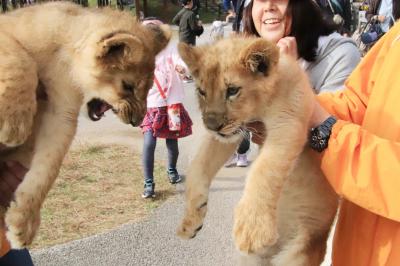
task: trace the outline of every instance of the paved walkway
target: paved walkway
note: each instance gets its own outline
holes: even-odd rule
[[[177,185],[179,195],[169,200],[143,221],[132,224],[123,225],[109,232],[41,250],[32,252],[35,265],[67,265],[76,266],[83,265],[87,266],[100,265],[156,265],[163,266],[168,265],[229,266],[237,264],[238,255],[234,248],[231,236],[233,210],[241,195],[244,185],[246,168],[225,168],[218,173],[210,191],[209,210],[202,230],[193,240],[185,241],[178,238],[175,233],[176,228],[179,223],[183,213],[183,185]],[[84,141],[125,144],[133,146],[136,151],[141,151],[142,143],[142,136],[139,130],[122,124],[110,113],[105,119],[95,123],[90,122],[86,119],[80,119],[76,142]],[[194,122],[194,135],[180,140],[179,144],[180,148],[179,169],[183,172],[198,146],[201,136],[204,132],[194,93],[194,84],[185,84],[187,93],[184,105],[188,110]],[[157,156],[166,156],[165,144],[160,141],[157,147]],[[205,32],[199,39],[199,43],[204,43],[209,39],[208,27]],[[254,157],[257,148],[252,147],[252,153],[250,157]]]

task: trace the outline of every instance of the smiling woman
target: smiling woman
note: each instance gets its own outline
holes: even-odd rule
[[[287,11],[289,0],[270,1],[258,0],[253,1],[252,15],[255,27],[262,37],[268,40],[276,43],[283,37],[288,35],[290,31],[291,27],[291,14]],[[266,9],[269,12],[265,12]]]
[[[360,60],[360,54],[356,45],[351,39],[342,36],[336,32],[336,25],[323,19],[321,8],[312,0],[254,0],[245,2],[243,13],[243,30],[245,34],[258,36],[276,43],[280,47],[281,51],[292,56],[297,59],[309,75],[312,84],[316,93],[341,89],[345,80]]]
[[[335,32],[337,25],[331,23],[323,19],[322,12],[317,4],[312,0],[244,0],[238,4],[237,17],[234,24],[237,31],[241,27],[239,26],[241,19],[244,33],[248,35],[261,37],[277,44],[281,51],[297,59],[309,76],[311,82],[315,92],[330,91],[341,89],[345,80],[360,60],[360,54],[356,45],[350,38],[346,38]],[[245,137],[237,150],[238,155],[245,155],[250,146],[249,142]],[[231,166],[231,160],[229,160],[225,166]],[[262,129],[263,125],[256,127]],[[241,17],[243,13],[243,21]]]

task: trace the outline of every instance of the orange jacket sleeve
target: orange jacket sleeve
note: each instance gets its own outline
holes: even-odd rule
[[[400,142],[390,141],[376,136],[363,129],[358,125],[343,121],[338,121],[335,125],[333,129],[328,148],[323,155],[321,166],[330,183],[338,194],[344,197],[348,200],[372,212],[393,220],[400,221]]]
[[[5,230],[1,227],[0,228],[0,257],[4,256],[10,249],[10,245],[6,238],[5,234]]]
[[[381,128],[374,128],[374,123],[378,124],[380,108],[384,105],[384,101],[389,85],[394,83],[400,85],[400,79],[395,61],[400,57],[400,43],[394,48],[390,48],[395,38],[400,38],[400,24],[396,24],[397,30],[389,32],[379,41],[354,71],[346,82],[346,87],[343,91],[332,94],[321,94],[318,98],[321,104],[332,114],[341,119],[334,125],[328,147],[323,155],[321,166],[327,178],[337,193],[352,202],[377,214],[393,220],[400,221],[400,125],[387,120],[387,127]],[[383,117],[397,116],[400,108],[393,107],[388,114],[384,112]],[[380,137],[365,128],[372,129],[376,132],[380,132],[379,136],[396,136],[389,138]],[[386,81],[381,77],[390,73],[391,81]],[[374,109],[369,112],[369,117],[365,116],[368,106]],[[400,99],[400,90],[396,90],[397,98]],[[378,115],[370,115],[372,111]],[[374,90],[373,97],[369,97]],[[385,111],[389,111],[387,105]]]

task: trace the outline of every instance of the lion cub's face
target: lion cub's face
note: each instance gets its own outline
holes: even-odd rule
[[[245,124],[255,120],[259,120],[264,117],[265,105],[273,98],[275,86],[278,58],[279,53],[275,45],[259,38],[244,38],[234,37],[229,39],[225,39],[211,45],[196,47],[192,47],[183,43],[179,43],[179,53],[189,68],[196,80],[197,92],[204,123],[207,128],[224,139],[235,140],[239,137]]]
[[[170,37],[169,29],[163,26],[145,26],[135,23],[129,31],[114,29],[115,31],[98,34],[94,34],[88,40],[86,45],[74,60],[74,64],[73,75],[83,93],[84,101],[89,118],[94,121],[100,120],[106,110],[112,109],[120,118],[123,122],[138,126],[142,121],[146,111],[146,100],[148,92],[152,85],[155,65],[155,56],[159,52],[167,45]]]

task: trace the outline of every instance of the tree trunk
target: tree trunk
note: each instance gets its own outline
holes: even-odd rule
[[[140,7],[140,0],[135,0],[135,8],[136,14],[136,18],[139,22],[141,16],[140,15],[141,8]]]
[[[147,17],[148,16],[148,12],[147,8],[148,10],[147,0],[143,0],[143,9],[144,17]]]

